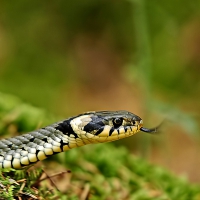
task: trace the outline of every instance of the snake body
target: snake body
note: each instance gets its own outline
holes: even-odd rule
[[[100,111],[98,112],[89,112],[72,117],[45,127],[35,131],[30,132],[26,134],[7,139],[0,140],[0,168],[13,168],[18,169],[26,167],[55,154],[88,144],[109,142],[128,137],[133,135],[141,130],[147,132],[152,132],[156,129],[147,129],[142,127],[143,125],[142,119],[138,116],[134,114],[127,111]]]

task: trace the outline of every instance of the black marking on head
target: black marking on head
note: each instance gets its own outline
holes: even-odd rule
[[[126,132],[127,132],[128,129],[127,126],[124,126],[125,133]]]
[[[99,135],[104,129],[104,127],[102,127],[99,129],[98,130],[95,134],[95,135]]]
[[[83,130],[89,133],[95,130],[103,129],[105,125],[102,120],[102,118],[96,117],[91,117],[92,120],[86,125],[85,126]],[[99,132],[94,135],[99,134],[101,133],[98,131],[97,131],[97,132]]]
[[[109,132],[109,136],[111,136],[115,129],[112,127]]]
[[[97,130],[101,128],[102,126],[93,122],[92,120],[91,122],[90,122],[86,125],[85,126],[83,130],[89,133],[95,130]]]
[[[70,136],[70,134],[74,135],[75,138],[78,138],[78,136],[73,130],[70,124],[71,120],[75,118],[71,118],[68,120],[66,120],[60,123],[59,123],[57,127],[55,127],[55,129],[60,131],[64,134]]]

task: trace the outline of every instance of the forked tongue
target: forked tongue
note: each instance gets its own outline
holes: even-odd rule
[[[140,130],[141,131],[151,134],[155,134],[159,132],[158,131],[159,126],[154,128],[149,129],[147,128],[141,127]]]

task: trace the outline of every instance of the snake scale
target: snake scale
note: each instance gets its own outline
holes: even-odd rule
[[[38,130],[27,133],[22,135],[7,139],[0,140],[0,168],[11,168],[20,169],[26,167],[55,154],[88,144],[109,142],[117,140],[131,136],[135,134],[140,131],[152,133],[156,132],[158,128],[150,129],[144,128],[142,119],[138,116],[134,114],[127,111],[100,111],[98,112],[89,112],[72,117],[45,127]]]

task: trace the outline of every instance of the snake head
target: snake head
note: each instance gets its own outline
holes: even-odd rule
[[[108,142],[120,139],[131,136],[140,131],[141,128],[143,123],[141,118],[138,116],[134,114],[127,111],[100,111],[98,112],[88,112],[81,115],[75,118],[70,122],[71,126],[76,133],[77,133],[79,137],[87,142],[91,143]]]

